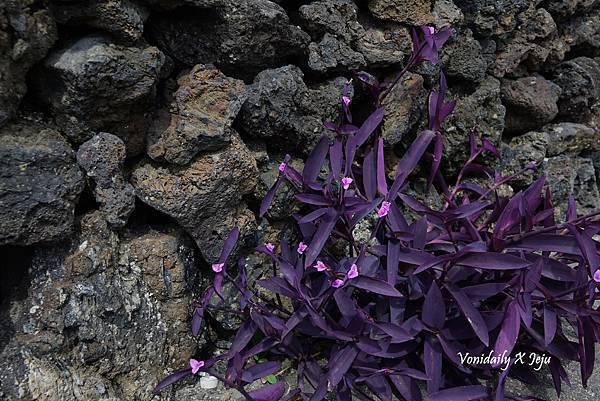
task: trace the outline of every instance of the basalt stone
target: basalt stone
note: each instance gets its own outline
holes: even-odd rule
[[[545,8],[554,15],[563,18],[571,16],[576,13],[578,14],[593,9],[593,7],[598,5],[596,0],[546,0],[543,2]]]
[[[319,43],[312,42],[309,46],[309,54],[308,65],[314,72],[322,73],[339,70],[343,71],[352,70],[357,70],[362,68],[367,65],[362,54],[355,51],[345,43],[335,38],[332,34],[326,33],[323,38]]]
[[[299,56],[303,55],[310,41],[310,36],[299,28],[291,24],[283,8],[277,4],[267,0],[232,0],[222,1],[210,8],[179,8],[170,13],[160,13],[149,21],[151,35],[161,49],[181,64],[191,67],[197,64],[214,64],[228,75],[250,79],[257,73],[263,69],[282,65]]]
[[[569,49],[573,49],[574,53],[594,57],[600,55],[600,9],[596,6],[596,10],[585,14],[579,15],[565,22],[560,24],[561,37],[562,41],[568,44]]]
[[[0,244],[12,244],[25,245],[65,239],[71,235],[76,204],[84,186],[83,175],[76,163],[74,153],[66,140],[56,131],[37,123],[25,121],[7,125],[0,130]]]
[[[56,25],[49,12],[42,1],[20,0],[13,0],[0,2],[0,127],[13,117],[21,101],[27,90],[26,79],[26,74],[34,64],[44,58],[57,39],[57,30]]]
[[[299,11],[299,15],[302,22],[302,26],[311,36],[313,41],[317,42],[327,33],[333,35],[337,38],[348,44],[352,43],[364,34],[364,30],[360,23],[357,21],[358,9],[355,3],[351,0],[320,0],[300,7]]]
[[[524,169],[529,163],[534,162],[537,166],[541,166],[546,158],[548,148],[550,143],[550,135],[546,132],[535,132],[531,132],[512,138],[508,144],[502,143],[501,150],[502,157],[500,161],[500,168],[503,175],[506,176],[516,174]],[[524,188],[530,185],[539,175],[539,171],[531,170],[527,170],[511,181],[511,184],[517,187]]]
[[[600,99],[600,63],[593,59],[586,57],[580,57],[561,63],[556,69],[553,81],[561,87],[562,91],[558,104],[560,116],[577,122],[583,121],[590,116],[590,109],[593,104]]]
[[[249,89],[249,97],[242,109],[241,118],[241,126],[248,135],[266,140],[271,147],[287,150],[297,149],[307,154],[317,142],[324,132],[323,123],[327,121],[333,121],[340,113],[340,100],[344,84],[346,79],[340,77],[315,86],[309,87],[304,83],[302,70],[295,66],[290,65],[276,69],[266,70],[257,75],[256,79]]]
[[[442,56],[442,60],[444,67],[444,71],[448,77],[476,83],[480,82],[485,78],[488,65],[484,57],[482,48],[479,42],[473,38],[472,32],[468,29],[461,31],[457,31],[443,49]]]
[[[411,24],[412,25],[423,25],[432,22],[431,8],[432,8],[431,0],[369,0],[368,5],[369,9],[374,16],[380,19],[385,20]]]
[[[444,125],[444,160],[451,169],[461,166],[468,156],[468,140],[470,131],[474,126],[477,131],[498,145],[505,126],[504,122],[506,109],[500,98],[500,81],[488,75],[472,93],[461,94],[457,96],[457,106]]]
[[[120,39],[127,42],[134,42],[141,38],[144,28],[144,23],[150,13],[143,7],[134,2],[127,0],[66,0],[59,0],[52,3],[51,7],[54,17],[58,23],[76,26],[89,26],[110,32]]]
[[[569,196],[572,194],[576,201],[578,210],[578,214],[583,215],[597,211],[600,207],[600,198],[593,161],[588,158],[578,157],[574,157],[567,155],[559,155],[548,159],[542,166],[543,170],[546,175],[548,180],[548,184],[553,196],[553,202],[556,207],[556,214],[558,219],[563,220],[566,212]]]
[[[152,389],[168,372],[185,366],[190,355],[195,352],[196,344],[189,330],[188,308],[192,300],[192,290],[197,282],[199,257],[191,240],[179,229],[164,227],[128,231],[118,236],[109,229],[101,213],[96,212],[83,216],[77,235],[69,245],[36,248],[29,270],[27,297],[11,297],[6,300],[14,334],[0,352],[0,393],[9,400],[19,399],[57,401],[74,401],[98,399],[146,400]]]
[[[484,36],[501,35],[513,31],[518,24],[517,15],[525,10],[529,7],[531,2],[527,0],[454,0],[455,4],[460,7],[464,14],[466,23],[472,27],[477,34]]]
[[[449,26],[456,26],[461,25],[464,20],[464,16],[461,9],[451,0],[436,0],[433,8],[432,13],[434,17],[435,26],[440,27]]]
[[[365,32],[356,43],[356,50],[362,53],[367,62],[370,66],[385,67],[400,64],[410,54],[412,47],[409,30],[405,27],[399,24],[391,22],[375,22],[371,20],[363,21]]]
[[[250,237],[255,226],[254,215],[247,208],[241,198],[255,189],[257,172],[256,163],[251,153],[236,133],[231,133],[231,144],[214,152],[199,154],[187,166],[164,166],[148,160],[141,161],[133,170],[131,180],[138,196],[143,202],[173,218],[194,238],[206,260],[215,260],[229,231],[236,225],[240,228],[244,240]]]
[[[246,98],[246,92],[244,82],[227,77],[216,69],[197,64],[191,71],[180,76],[177,81],[178,87],[175,91],[167,93],[167,105],[160,109],[149,131],[148,140],[148,153],[154,160],[163,160],[177,164],[188,164],[198,152],[218,149],[226,145],[230,140],[230,127],[241,108]]]
[[[548,156],[556,156],[562,154],[576,156],[584,153],[600,151],[600,130],[592,128],[582,124],[565,122],[565,123],[554,124],[544,127],[543,131],[547,132],[550,139],[547,149]]]
[[[121,138],[127,144],[127,153],[133,155],[143,152],[145,133],[150,121],[150,112],[155,101],[156,87],[165,58],[163,54],[155,47],[128,47],[112,44],[108,38],[101,36],[87,36],[60,50],[54,52],[48,57],[34,77],[36,94],[41,101],[47,104],[65,135],[76,144],[80,144],[91,138],[97,132],[110,132]]]
[[[417,74],[407,73],[401,79],[392,89],[382,103],[386,110],[382,126],[382,136],[386,145],[392,147],[400,143],[404,136],[410,132],[422,115],[425,105],[424,98],[426,94],[423,86],[424,78]]]
[[[111,227],[120,228],[124,226],[135,207],[135,193],[133,187],[125,180],[122,169],[126,156],[125,145],[121,139],[109,133],[100,133],[80,146],[77,152],[77,160],[80,166],[86,171],[88,179],[93,183],[93,192],[107,221]]]
[[[503,103],[506,107],[506,131],[511,133],[518,132],[524,132],[538,128],[552,121],[558,115],[558,109],[557,102],[561,93],[561,88],[552,82],[545,79],[541,76],[531,76],[513,80],[505,80],[502,84],[501,94]]]

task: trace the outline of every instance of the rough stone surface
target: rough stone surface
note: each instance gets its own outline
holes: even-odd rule
[[[86,172],[89,179],[93,182],[96,201],[100,204],[100,209],[111,227],[120,228],[124,226],[135,207],[135,195],[133,187],[125,180],[122,170],[126,155],[125,145],[122,140],[112,134],[100,133],[80,146],[77,153],[77,160],[79,164]]]
[[[45,56],[48,51],[53,45],[57,38],[57,30],[56,25],[42,1],[20,1],[12,0],[0,2],[0,126],[7,122],[9,118],[13,117],[27,89],[26,82],[26,74],[31,67]]]
[[[232,133],[232,141],[230,145],[212,153],[207,153],[197,156],[188,166],[162,166],[146,160],[142,161],[132,172],[131,181],[139,198],[145,203],[175,219],[195,240],[204,257],[210,261],[218,258],[222,244],[230,229],[236,222],[242,233],[242,239],[251,235],[255,218],[242,201],[242,195],[251,193],[256,185],[257,167],[252,155],[236,133]]]
[[[242,126],[247,133],[252,136],[269,140],[269,144],[288,150],[296,148],[303,152],[308,152],[323,134],[323,121],[335,119],[339,112],[339,104],[345,78],[338,78],[315,87],[310,88],[303,82],[303,74],[299,68],[294,66],[286,66],[281,68],[263,71],[256,78],[250,89],[249,97],[242,109]]]
[[[530,132],[523,135],[512,138],[508,144],[502,144],[501,151],[502,155],[501,170],[504,176],[515,174],[523,169],[529,162],[535,162],[538,167],[542,165],[546,157],[548,145],[551,143],[550,136],[547,132]],[[536,171],[529,170],[519,175],[510,183],[523,188],[531,184],[540,174]]]
[[[23,122],[8,125],[0,129],[0,244],[11,244],[26,245],[63,239],[67,239],[71,232],[74,219],[75,206],[84,186],[83,175],[76,163],[73,150],[62,136],[56,131],[34,122]]]
[[[326,32],[333,35],[344,42],[349,44],[361,37],[364,33],[364,29],[357,20],[358,10],[356,4],[351,0],[321,0],[299,7],[299,14],[303,27],[311,36],[314,41],[319,41]]]
[[[100,36],[87,36],[64,48],[53,53],[44,61],[43,66],[35,77],[36,91],[39,98],[50,107],[58,124],[69,139],[76,143],[82,143],[100,131],[110,132],[120,137],[126,143],[128,154],[140,154],[144,148],[144,137],[149,121],[149,110],[154,101],[156,86],[165,57],[156,47],[127,47],[111,44],[108,38]]]
[[[280,6],[268,0],[229,0],[218,2],[217,8],[205,9],[177,9],[171,13],[161,13],[150,22],[151,34],[157,42],[159,47],[181,64],[190,66],[213,63],[227,74],[234,73],[236,77],[250,78],[263,69],[286,64],[289,60],[302,54],[308,45],[310,37],[298,27],[291,25],[288,16]]]
[[[568,197],[572,194],[576,200],[578,213],[582,215],[596,211],[600,208],[600,195],[598,188],[593,162],[591,159],[580,157],[573,157],[565,155],[560,155],[548,159],[543,166],[543,171],[547,175],[549,187],[552,192],[553,202],[556,207],[556,211],[557,217],[564,219],[567,207]]]
[[[550,140],[547,147],[547,154],[550,156],[556,156],[562,154],[576,156],[585,152],[595,152],[600,151],[600,130],[594,129],[582,124],[572,123],[560,123],[544,127],[544,131],[547,132]]]
[[[417,1],[409,0],[369,0],[368,7],[375,17],[385,20],[389,20],[414,25],[423,25],[432,21],[431,10],[432,5],[430,0]]]
[[[445,73],[449,77],[476,83],[480,82],[485,78],[488,65],[483,55],[483,50],[479,42],[474,39],[470,29],[465,31],[456,33],[448,44],[444,47],[442,59]]]
[[[366,65],[364,57],[361,53],[354,51],[351,47],[337,39],[332,35],[327,32],[319,43],[311,42],[309,46],[309,55],[308,64],[312,71],[323,73],[330,71],[343,70],[343,71],[360,69]]]
[[[518,23],[517,15],[526,10],[530,2],[526,0],[501,0],[497,1],[485,0],[454,0],[455,4],[460,7],[464,14],[467,24],[473,27],[478,34],[483,36],[500,35],[513,31]]]
[[[144,23],[150,13],[143,7],[134,2],[127,0],[98,0],[92,1],[84,0],[68,1],[66,2],[58,0],[52,4],[52,9],[53,15],[58,22],[64,24],[77,26],[86,25],[111,32],[120,39],[129,42],[134,42],[141,38],[144,28]]]
[[[198,152],[217,149],[226,145],[230,140],[230,126],[240,110],[246,98],[246,92],[244,82],[227,77],[215,69],[201,65],[197,65],[189,72],[180,76],[177,81],[178,87],[176,91],[168,94],[167,105],[158,111],[158,115],[150,128],[148,138],[148,153],[153,159],[166,161],[178,164],[187,164]]]
[[[14,334],[0,351],[0,394],[3,399],[18,400],[74,401],[85,400],[145,400],[166,371],[183,366],[196,347],[194,339],[190,336],[188,307],[191,301],[192,287],[195,282],[197,257],[193,244],[180,230],[166,227],[155,230],[129,231],[120,237],[110,230],[100,213],[96,212],[82,217],[78,233],[71,243],[60,247],[44,247],[35,252],[30,267],[30,276],[25,299],[13,298],[7,300],[9,315],[2,322],[2,329],[10,329]]]
[[[363,22],[365,32],[356,43],[356,50],[362,53],[368,64],[373,66],[384,67],[399,64],[410,54],[412,47],[409,30],[405,27],[399,24],[391,22],[387,23],[376,23],[370,20]]]
[[[589,111],[591,107],[600,97],[600,63],[593,59],[585,57],[579,57],[560,64],[555,72],[554,82],[560,86],[562,90],[558,105],[561,117],[569,118],[573,121],[578,121],[589,116]]]
[[[382,126],[382,137],[384,138],[386,145],[393,146],[399,144],[404,136],[409,133],[419,120],[425,106],[425,91],[423,87],[423,79],[420,75],[408,73],[402,78],[390,92],[388,96],[384,99],[382,106],[386,107],[386,112]]]
[[[505,128],[507,132],[522,132],[538,128],[552,121],[558,113],[558,109],[557,102],[561,92],[561,88],[555,84],[547,80],[540,76],[532,76],[518,79],[514,81],[507,80],[503,81],[502,85],[501,94],[503,103],[506,107],[506,124]]]

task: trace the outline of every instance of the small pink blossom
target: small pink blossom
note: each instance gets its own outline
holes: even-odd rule
[[[203,366],[204,368],[205,362],[203,361],[199,361],[195,359],[190,359],[189,362],[193,374],[196,374]]]
[[[435,32],[435,28],[430,26],[427,26],[427,28],[432,36]]]
[[[332,283],[332,287],[337,288],[338,288],[344,285],[344,281],[340,279],[335,279]]]
[[[224,264],[225,263],[214,263],[216,264],[212,264],[212,270],[217,273],[219,273],[223,270]]]
[[[342,100],[345,106],[348,107],[351,102],[351,99],[347,96],[342,96]]]
[[[349,177],[344,177],[342,180],[343,189],[348,190],[350,185],[353,181],[353,179]]]
[[[380,208],[377,213],[380,218],[385,217],[388,213],[390,209],[391,204],[387,201],[383,201]]]
[[[352,279],[357,277],[359,275],[358,270],[358,268],[356,264],[352,264],[347,274],[348,279]]]
[[[302,242],[300,242],[297,249],[297,253],[299,254],[303,254],[305,250],[306,250],[308,246]]]
[[[286,167],[286,163],[284,162],[283,162],[279,165],[278,170],[283,173],[284,172]]]
[[[594,281],[600,283],[600,269],[596,271],[593,276]]]
[[[274,245],[270,243],[267,243],[266,242],[265,247],[269,252],[273,253],[274,249],[275,249]]]
[[[317,270],[321,272],[327,270],[327,266],[321,261],[317,261],[315,266],[314,266]]]

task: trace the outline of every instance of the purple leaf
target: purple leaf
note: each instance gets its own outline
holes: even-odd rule
[[[275,195],[281,186],[283,182],[282,178],[278,178],[273,185],[268,191],[263,199],[261,203],[259,215],[263,217],[268,210],[273,200]]]
[[[378,279],[367,277],[360,275],[354,279],[350,280],[349,284],[355,287],[359,288],[381,295],[393,297],[403,297],[394,287],[390,285],[386,282]]]
[[[544,339],[546,345],[549,345],[553,340],[556,333],[557,325],[557,315],[554,309],[548,305],[544,305]]]
[[[356,147],[360,147],[369,137],[375,130],[379,125],[383,119],[385,111],[384,107],[379,107],[368,117],[359,129],[359,130],[354,137],[353,141]]]
[[[338,219],[337,213],[332,209],[330,209],[325,217],[319,225],[305,253],[305,266],[310,266],[315,262],[328,239]]]
[[[506,310],[504,320],[495,344],[494,351],[496,356],[503,356],[501,355],[509,356],[515,346],[520,330],[520,317],[516,300],[513,300],[508,306]]]
[[[384,144],[383,139],[380,138],[377,143],[377,184],[378,192],[383,196],[387,195],[388,190],[387,186],[386,177],[384,155]]]
[[[358,349],[354,346],[350,344],[332,355],[330,360],[332,365],[329,370],[327,375],[328,377],[328,388],[332,390],[335,388],[352,365],[358,353]]]
[[[241,379],[247,383],[251,383],[259,379],[278,372],[281,368],[281,363],[272,361],[260,363],[254,365],[247,369],[242,372]]]
[[[158,394],[166,387],[173,384],[182,379],[188,376],[193,375],[191,367],[190,369],[188,369],[176,372],[168,376],[160,382],[158,384],[153,390],[153,394]]]
[[[377,180],[376,161],[374,152],[373,148],[366,152],[363,162],[363,183],[366,197],[370,201],[374,199],[377,191]]]
[[[393,200],[396,196],[403,185],[406,179],[414,169],[434,137],[436,135],[431,131],[423,131],[413,142],[400,161],[398,165],[395,179],[389,192],[387,198]]]
[[[470,386],[465,386],[446,389],[429,395],[429,401],[470,401],[487,399],[489,396],[489,391],[486,387],[479,385],[472,385]]]
[[[324,162],[328,152],[330,143],[328,138],[324,135],[317,144],[311,153],[306,161],[305,166],[303,172],[303,181],[305,184],[314,182],[317,178],[319,174]]]
[[[473,253],[459,259],[457,263],[464,266],[490,270],[502,270],[523,269],[531,265],[531,262],[522,259],[516,256],[503,253],[481,252],[479,253]]]
[[[425,298],[422,310],[422,318],[423,322],[433,328],[440,329],[443,327],[445,321],[446,307],[440,290],[435,281],[433,281]]]
[[[473,305],[470,299],[458,288],[447,288],[448,290],[457,302],[459,307],[478,337],[486,347],[489,345],[489,338],[488,329],[482,317],[477,309]]]
[[[219,259],[219,263],[225,263],[229,257],[235,246],[239,237],[240,231],[238,227],[232,229],[224,243]]]
[[[430,394],[438,391],[441,385],[442,379],[442,350],[440,344],[432,337],[426,337],[424,344],[423,359],[426,373],[429,378],[427,385],[427,389]]]
[[[283,396],[285,392],[285,383],[280,381],[274,384],[267,385],[256,390],[248,392],[248,395],[255,401],[279,401]]]

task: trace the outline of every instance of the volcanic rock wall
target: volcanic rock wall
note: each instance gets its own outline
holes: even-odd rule
[[[532,160],[542,167],[518,179],[507,191],[519,190],[541,173],[547,174],[557,204],[563,208],[570,193],[575,194],[581,213],[600,208],[600,0],[4,0],[0,5],[0,383],[0,400],[146,400],[157,381],[170,371],[181,368],[199,347],[212,346],[206,339],[193,339],[189,331],[189,306],[210,275],[206,266],[217,257],[224,237],[234,224],[241,228],[244,247],[289,236],[290,193],[280,193],[265,220],[256,219],[259,201],[277,176],[277,167],[286,152],[295,156],[297,165],[323,133],[322,122],[336,117],[343,84],[357,68],[387,78],[400,69],[410,53],[410,27],[417,25],[452,26],[456,32],[441,54],[452,97],[459,103],[445,127],[444,170],[451,174],[467,156],[467,134],[473,127],[503,150],[502,172],[515,172]],[[397,156],[426,123],[426,91],[436,84],[437,68],[428,64],[411,73],[386,98],[387,113],[383,126],[389,160]],[[159,399],[186,400],[194,396],[193,387],[162,394]],[[354,105],[367,104],[367,96],[356,89]],[[231,326],[214,335],[226,340]],[[418,180],[410,190],[418,193],[423,187]],[[419,195],[432,201],[439,197],[431,193]],[[205,399],[225,399],[231,395],[214,395]]]

